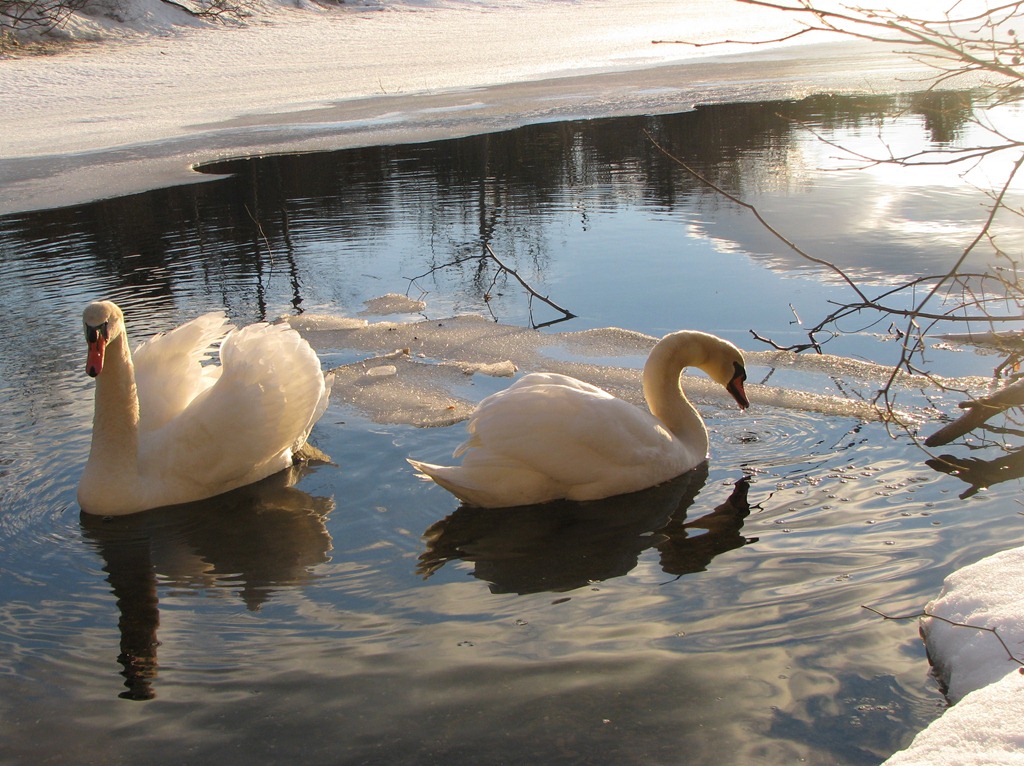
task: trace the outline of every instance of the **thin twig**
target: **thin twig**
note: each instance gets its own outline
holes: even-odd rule
[[[258,234],[263,241],[269,256],[271,267],[272,269],[274,265],[274,256],[272,247],[260,221],[256,218],[247,205],[243,207],[257,229]]]
[[[999,634],[997,627],[988,627],[955,621],[923,610],[912,614],[904,615],[888,615],[875,608],[862,604],[863,608],[881,617],[885,620],[900,621],[923,618],[933,619],[957,627],[968,628],[991,633],[995,636],[1006,653],[1009,659],[1024,668],[1024,660],[1015,656],[1007,644]]]

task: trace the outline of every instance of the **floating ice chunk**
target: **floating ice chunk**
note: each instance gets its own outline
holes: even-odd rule
[[[332,402],[343,401],[359,410],[376,422],[412,425],[426,427],[450,425],[468,418],[477,404],[453,393],[457,388],[465,385],[465,374],[456,367],[434,364],[410,357],[407,353],[400,351],[371,359],[342,366],[334,370],[335,382],[332,388]],[[381,369],[387,372],[379,374],[370,374]]]
[[[791,368],[803,372],[824,374],[849,379],[868,381],[879,384],[887,383],[892,373],[892,367],[850,358],[827,354],[798,354],[788,351],[770,350],[772,351],[746,351],[745,356],[748,366],[757,365],[778,369]],[[895,383],[905,386],[932,387],[934,379],[901,371],[896,374]]]
[[[396,365],[379,365],[381,366],[374,367],[366,371],[365,376],[373,378],[380,378],[396,376],[398,372]]]
[[[404,295],[392,293],[387,294],[364,301],[366,308],[359,314],[364,316],[369,315],[383,315],[417,313],[424,311],[426,307],[425,301],[411,299]]]
[[[445,362],[441,364],[453,365],[467,375],[472,375],[478,373],[494,377],[511,377],[516,373],[517,369],[516,365],[509,360],[499,362],[491,363]]]
[[[945,334],[938,336],[941,340],[955,343],[992,348],[1002,351],[1019,351],[1024,345],[1024,333],[1015,331],[1003,332],[988,331],[990,332],[962,333]]]
[[[867,401],[766,385],[752,386],[748,384],[746,390],[751,403],[796,410],[810,411],[842,417],[851,417],[867,421],[886,420],[889,416],[882,405]],[[921,419],[908,412],[897,412],[896,416],[903,422],[912,423]],[[698,378],[698,385],[717,385],[704,378]],[[688,376],[684,376],[684,386],[689,394],[691,384]]]
[[[658,339],[639,332],[613,327],[571,332],[559,334],[567,349],[590,356],[627,356],[637,354],[647,355]]]

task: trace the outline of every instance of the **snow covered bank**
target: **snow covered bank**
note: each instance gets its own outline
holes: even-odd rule
[[[1012,671],[999,681],[972,693],[919,734],[908,749],[899,752],[885,762],[885,766],[1019,766],[1024,763],[1024,734],[1021,730],[1021,717],[1024,712],[1024,676]]]
[[[937,671],[946,688],[950,701],[957,702],[969,694],[1001,679],[1010,671],[1020,669],[1024,647],[1024,549],[1018,548],[999,553],[956,572],[946,578],[942,594],[928,606],[927,611],[938,618],[924,619],[922,631]],[[1015,661],[1009,653],[1019,657]]]
[[[505,129],[524,124],[572,118],[683,111],[701,103],[795,97],[823,91],[887,91],[921,87],[911,63],[887,51],[847,41],[751,48],[747,46],[699,48],[651,43],[655,40],[771,39],[793,30],[794,20],[784,15],[744,7],[742,14],[725,11],[729,0],[662,0],[571,2],[524,0],[515,3],[445,2],[390,4],[385,8],[269,5],[247,25],[202,24],[185,15],[171,16],[161,0],[134,0],[132,15],[113,30],[109,19],[75,17],[68,34],[109,40],[51,56],[0,60],[0,214],[63,205],[200,180],[190,169],[196,164],[245,155],[422,141]]]
[[[941,595],[927,606],[927,613],[936,617],[923,619],[922,632],[936,671],[954,705],[915,738],[911,746],[886,761],[886,766],[934,766],[938,764],[956,764],[964,766],[1019,766],[1024,763],[1024,676],[1021,663],[1024,658],[1024,548],[1016,548],[994,555],[947,576]]]

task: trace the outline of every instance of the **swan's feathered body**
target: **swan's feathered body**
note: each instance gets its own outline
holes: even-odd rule
[[[121,515],[160,506],[204,499],[259,480],[291,465],[293,457],[326,407],[329,390],[315,353],[299,334],[286,325],[257,324],[235,331],[222,312],[209,313],[144,343],[130,354],[121,310],[111,302],[91,303],[83,315],[89,347],[88,373],[98,379],[91,451],[78,488],[79,505],[88,513]],[[219,345],[220,365],[203,363]]]
[[[644,370],[644,392],[652,412],[644,411],[592,385],[561,374],[529,373],[507,389],[484,399],[467,423],[470,438],[456,450],[455,457],[464,456],[461,466],[442,466],[409,460],[417,470],[470,505],[497,507],[534,504],[560,499],[593,500],[645,489],[676,477],[707,460],[709,441],[702,419],[680,389],[679,378],[683,368],[696,365],[727,388],[742,408],[748,406],[742,384],[745,377],[741,352],[730,343],[703,333],[684,331],[666,336],[653,349]]]

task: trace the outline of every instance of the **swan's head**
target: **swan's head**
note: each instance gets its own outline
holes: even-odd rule
[[[95,377],[101,373],[103,366],[105,349],[108,343],[123,332],[123,313],[117,305],[109,301],[91,302],[83,312],[83,324],[88,347],[88,352],[86,369],[88,376]]]
[[[707,375],[726,389],[742,410],[749,407],[749,402],[743,386],[747,376],[742,352],[733,344],[716,336],[696,331],[680,331],[666,336],[658,345],[673,353],[677,353],[682,366],[695,366],[704,371]]]
[[[725,387],[741,409],[749,408],[749,401],[745,393],[744,384],[747,376],[742,353],[735,345],[716,336],[699,333],[701,343],[707,356],[707,361],[699,366],[714,380]]]

